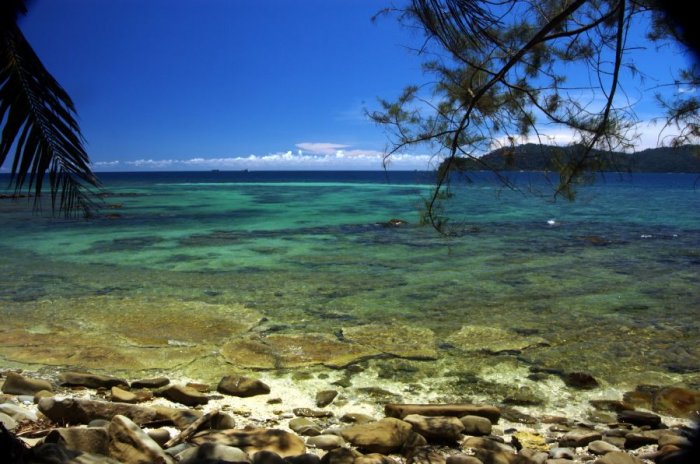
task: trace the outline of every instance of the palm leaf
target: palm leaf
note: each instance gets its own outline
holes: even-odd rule
[[[0,24],[0,120],[2,127],[0,138],[0,166],[4,163],[12,153],[11,184],[18,193],[25,188],[35,194],[35,206],[39,208],[46,178],[48,179],[52,210],[70,215],[80,212],[87,214],[96,207],[92,188],[100,184],[92,172],[79,127],[74,117],[75,111],[74,105],[68,94],[45,68],[16,24],[6,16]],[[19,1],[16,11],[22,12],[23,2]]]

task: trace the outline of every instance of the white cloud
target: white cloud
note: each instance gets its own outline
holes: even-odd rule
[[[304,142],[300,143],[296,143],[296,147],[303,151],[307,151],[315,154],[326,155],[330,155],[334,154],[338,151],[348,147],[348,145],[342,144],[322,142]]]

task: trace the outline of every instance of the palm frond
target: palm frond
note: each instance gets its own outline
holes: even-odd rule
[[[74,117],[75,111],[74,105],[68,94],[45,68],[20,30],[15,21],[2,21],[0,33],[0,120],[2,127],[0,138],[0,166],[12,152],[11,184],[17,192],[25,188],[35,194],[35,206],[39,207],[45,179],[48,177],[52,209],[70,215],[80,212],[88,214],[95,206],[91,188],[100,185],[92,172],[79,127]]]

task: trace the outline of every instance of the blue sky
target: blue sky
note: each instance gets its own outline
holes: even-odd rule
[[[96,170],[203,169],[381,169],[381,155],[388,141],[382,129],[366,119],[362,109],[375,107],[377,97],[393,98],[407,85],[429,80],[421,74],[420,59],[406,49],[420,41],[420,37],[386,16],[373,23],[370,18],[391,2],[375,0],[34,0],[20,25],[44,63],[74,99],[90,156]],[[414,154],[395,157],[391,166],[397,169],[426,169],[430,156]],[[679,58],[666,52],[664,60]]]

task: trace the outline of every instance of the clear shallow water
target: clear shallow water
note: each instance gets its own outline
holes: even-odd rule
[[[535,399],[552,400],[560,383],[528,380],[528,368],[590,372],[607,387],[623,390],[644,382],[700,387],[700,191],[695,189],[696,176],[675,174],[612,176],[580,190],[577,202],[550,201],[546,182],[538,175],[519,174],[523,192],[510,191],[485,175],[458,189],[447,210],[469,232],[447,239],[418,224],[423,197],[429,193],[429,173],[271,173],[202,172],[102,174],[106,192],[103,216],[89,221],[68,221],[31,215],[24,204],[0,200],[0,358],[5,366],[70,366],[130,373],[163,371],[211,380],[232,369],[281,368],[283,373],[312,369],[319,361],[331,366],[359,345],[357,359],[379,383],[399,382],[416,394],[439,394],[453,400],[484,396],[501,402],[525,387]],[[379,347],[351,331],[356,328],[380,340],[396,339],[394,345]],[[405,227],[384,227],[391,217],[409,221]]]

